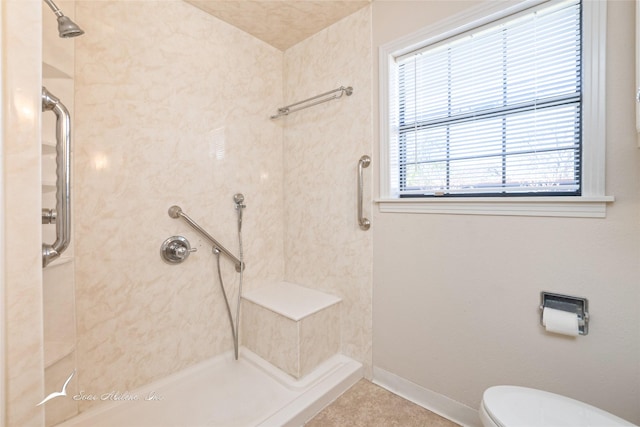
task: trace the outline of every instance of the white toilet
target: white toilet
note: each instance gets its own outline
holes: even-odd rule
[[[604,427],[631,426],[635,425],[604,411],[582,402],[559,395],[534,389],[515,386],[495,386],[489,388],[484,392],[480,410],[480,418],[484,427]]]

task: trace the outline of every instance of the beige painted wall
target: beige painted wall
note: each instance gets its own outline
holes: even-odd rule
[[[242,191],[246,198],[243,229],[246,266],[244,289],[249,290],[269,280],[283,279],[282,223],[282,128],[268,117],[282,101],[282,53],[260,41],[186,3],[178,0],[150,2],[78,2],[75,16],[87,31],[76,44],[76,146],[75,169],[76,197],[75,225],[79,387],[87,393],[102,393],[112,390],[129,390],[204,359],[233,349],[229,324],[209,244],[183,222],[167,216],[168,207],[177,204],[233,253],[238,253],[236,213],[232,195]],[[198,251],[181,265],[169,265],[160,260],[160,244],[171,235],[184,235]],[[239,278],[231,262],[222,258],[223,276],[233,307]]]
[[[615,196],[617,201],[609,206],[606,219],[588,219],[374,213],[374,365],[476,409],[484,389],[495,384],[511,384],[535,387],[577,398],[633,421],[640,423],[640,282],[640,152],[635,143],[634,112],[634,3],[630,1],[610,1],[608,8],[607,73],[607,194]],[[373,2],[373,49],[476,4],[471,2],[424,1],[420,2],[382,1]],[[574,339],[549,335],[539,326],[539,293],[543,290],[588,297],[592,319],[589,336]]]
[[[0,414],[7,426],[40,426],[44,420],[42,407],[35,406],[43,397],[42,294],[41,222],[40,215],[41,200],[40,163],[41,55],[42,36],[39,31],[24,31],[25,28],[41,28],[41,2],[35,0],[25,1],[10,0],[1,2],[2,12],[1,38],[2,44],[2,147],[4,202],[4,247],[9,249],[4,252],[4,306],[2,310],[2,322],[6,332],[4,345],[6,369],[5,381],[2,385],[6,394],[6,411]]]

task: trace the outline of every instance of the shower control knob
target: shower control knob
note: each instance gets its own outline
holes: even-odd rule
[[[186,248],[182,246],[180,246],[174,243],[175,244],[170,245],[170,249],[176,257],[183,259],[188,252]]]
[[[164,241],[160,251],[162,259],[169,264],[177,264],[186,260],[191,252],[197,251],[197,248],[191,248],[189,241],[184,236],[172,236]]]

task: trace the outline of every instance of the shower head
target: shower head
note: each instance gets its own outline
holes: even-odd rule
[[[241,205],[244,201],[244,195],[240,193],[238,193],[233,196],[234,201],[237,205]]]
[[[83,30],[69,18],[65,16],[59,8],[55,4],[52,0],[44,0],[45,2],[50,7],[57,17],[58,25],[59,36],[63,38],[67,38],[79,36],[85,33]]]
[[[58,29],[60,37],[65,38],[75,37],[84,34],[83,30],[69,18],[63,15],[57,18],[58,22]]]
[[[179,206],[175,205],[174,205],[169,208],[168,213],[171,218],[178,218],[180,217],[182,213],[182,210]]]

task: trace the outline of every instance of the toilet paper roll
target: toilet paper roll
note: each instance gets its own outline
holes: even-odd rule
[[[543,315],[542,317],[543,325],[548,332],[549,332],[571,336],[575,336],[579,335],[579,320],[577,314],[561,310],[545,307],[543,310]]]

